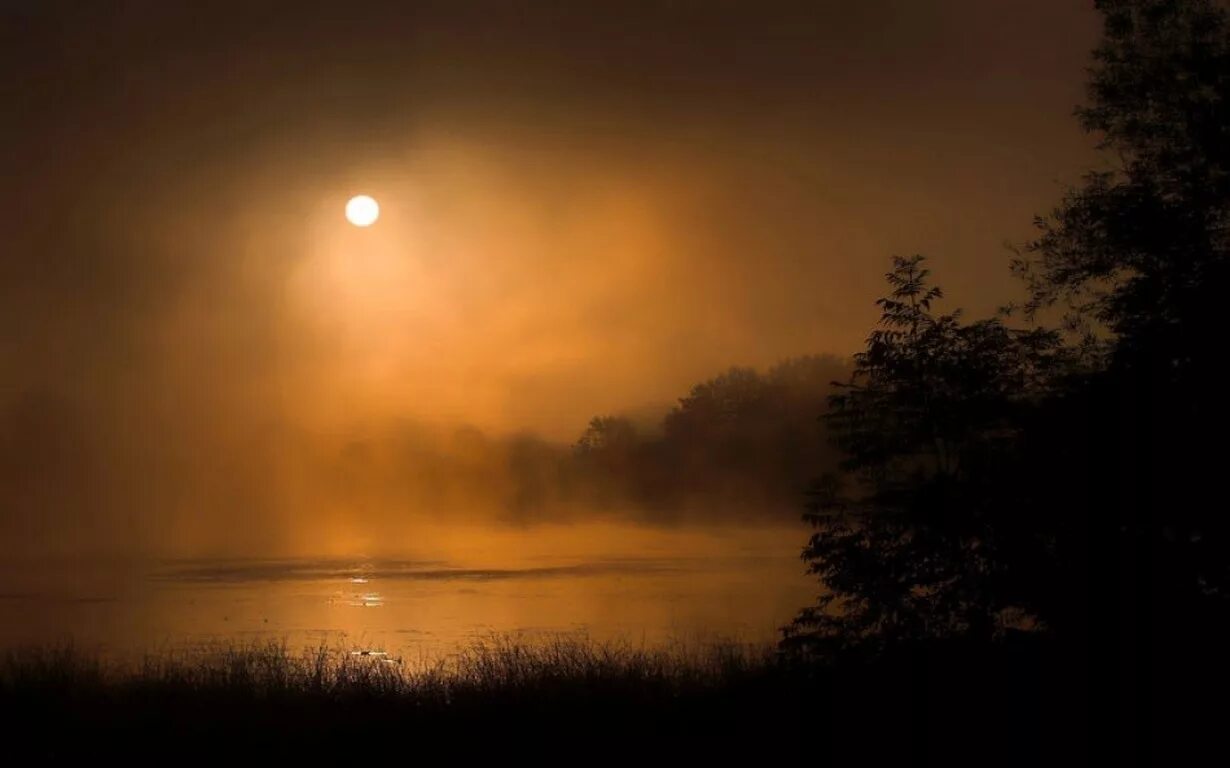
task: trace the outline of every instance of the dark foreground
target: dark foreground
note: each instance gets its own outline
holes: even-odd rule
[[[398,755],[412,760],[526,757],[537,762],[752,760],[758,765],[784,759],[823,764],[880,763],[1081,764],[1091,749],[1117,751],[1091,731],[1089,706],[1079,678],[1044,643],[1028,638],[991,647],[933,646],[869,661],[808,662],[735,646],[649,651],[562,640],[528,645],[497,641],[479,645],[443,664],[417,669],[379,659],[326,651],[295,653],[275,645],[186,658],[151,659],[136,668],[108,668],[87,656],[63,649],[10,653],[0,668],[5,752],[38,762],[122,758],[130,762],[273,759],[314,761]]]

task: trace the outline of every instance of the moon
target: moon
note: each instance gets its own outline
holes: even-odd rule
[[[368,227],[375,223],[379,217],[380,211],[379,205],[375,199],[366,195],[358,195],[351,198],[347,203],[345,209],[345,216],[350,223],[358,227]]]

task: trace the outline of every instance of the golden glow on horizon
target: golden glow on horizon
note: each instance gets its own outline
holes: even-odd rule
[[[375,199],[366,195],[359,195],[351,198],[346,204],[345,213],[347,220],[352,224],[358,227],[369,227],[378,220],[380,212],[379,205]]]

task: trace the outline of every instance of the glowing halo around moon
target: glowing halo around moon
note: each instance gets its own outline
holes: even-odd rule
[[[345,216],[350,223],[358,227],[368,227],[375,223],[379,217],[380,213],[379,205],[375,199],[366,195],[358,195],[351,198],[347,203],[345,209]]]

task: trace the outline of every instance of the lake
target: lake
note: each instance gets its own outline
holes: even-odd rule
[[[329,554],[325,556],[128,558],[9,560],[0,565],[0,646],[67,643],[111,657],[136,658],[145,654],[283,639],[292,648],[312,646],[379,651],[406,658],[433,659],[491,635],[539,636],[565,634],[640,645],[717,640],[772,642],[780,627],[817,594],[814,579],[805,575],[798,553],[806,534],[798,528],[687,530],[605,525],[519,529],[460,529],[445,538],[436,535],[401,554]]]

